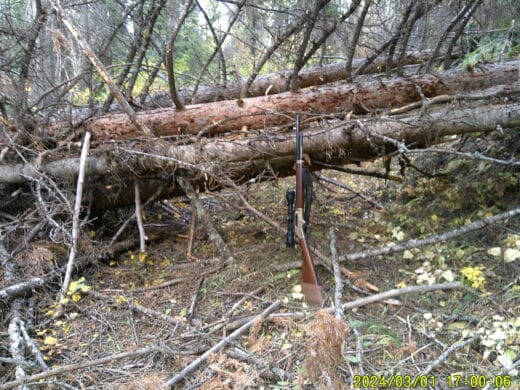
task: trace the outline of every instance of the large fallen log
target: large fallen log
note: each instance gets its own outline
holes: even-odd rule
[[[177,145],[163,139],[134,141],[127,147],[124,142],[99,145],[87,161],[86,172],[90,188],[94,193],[93,202],[99,210],[133,204],[133,186],[127,191],[128,185],[136,178],[140,178],[143,201],[156,192],[158,186],[164,186],[163,197],[183,194],[174,177],[183,176],[202,189],[214,188],[227,179],[243,182],[256,178],[260,175],[271,177],[292,175],[294,159],[294,138],[292,134],[277,133],[252,136],[237,140],[223,139],[204,139],[197,143]],[[520,127],[520,103],[492,104],[487,101],[481,105],[456,109],[451,105],[419,116],[415,114],[399,118],[389,117],[341,121],[323,128],[311,127],[304,131],[305,151],[313,161],[337,164],[358,163],[397,151],[404,152],[408,149],[422,148],[442,141],[449,135],[493,130],[499,126],[504,129]],[[63,182],[72,183],[78,172],[79,158],[65,158],[59,160],[42,163],[38,169],[28,164],[0,165],[0,195],[7,199],[7,194],[2,194],[1,185],[19,185],[45,175]],[[518,101],[518,96],[510,95],[508,102]]]
[[[181,134],[196,134],[200,132],[214,134],[243,129],[259,129],[290,124],[294,117],[287,113],[304,112],[345,115],[350,112],[357,114],[377,113],[384,109],[396,107],[440,95],[449,95],[481,89],[502,84],[508,85],[519,80],[518,62],[511,62],[500,65],[488,65],[472,72],[464,70],[452,70],[439,75],[430,74],[422,76],[395,79],[388,81],[372,81],[360,85],[350,84],[306,90],[296,94],[288,92],[274,95],[244,99],[242,105],[233,100],[187,106],[184,110],[180,111],[171,108],[143,111],[138,114],[139,119],[149,127],[156,136],[173,136]],[[95,140],[111,140],[137,138],[142,136],[124,114],[110,114],[97,119],[87,121],[80,130],[91,132]]]
[[[199,104],[227,100],[238,99],[245,79],[227,81],[227,85],[203,85],[198,87],[197,92],[192,88],[179,88],[178,93],[180,100],[185,104]],[[321,66],[304,67],[298,74],[299,88],[314,87],[344,80],[348,77],[346,67],[346,60]],[[286,84],[291,77],[292,70],[270,73],[258,76],[249,89],[248,97],[272,95],[287,91]],[[172,107],[172,100],[169,92],[158,92],[146,97],[131,97],[131,102],[135,109],[141,110],[147,110]],[[73,108],[70,112],[64,113],[62,118],[56,123],[66,123],[65,127],[72,124],[75,128],[91,117],[102,110],[102,105],[90,108]],[[353,59],[352,67],[354,70],[363,68],[359,75],[365,75],[377,73],[381,73],[387,64],[387,58],[379,57],[368,63],[367,58],[357,58]],[[406,66],[413,65],[419,66],[429,60],[432,54],[432,50],[406,52],[401,64]],[[122,111],[118,103],[113,103],[108,111],[113,113]],[[460,51],[455,51],[452,55],[453,59],[460,57]],[[393,58],[392,66],[398,66],[398,59]],[[437,60],[444,60],[443,56]]]
[[[226,86],[200,86],[194,97],[192,88],[179,88],[179,96],[185,104],[195,104],[238,99],[244,80],[239,82],[235,81],[228,82]],[[344,80],[348,77],[345,61],[319,66],[308,67],[301,70],[298,75],[299,87],[304,88],[321,85]],[[288,90],[287,84],[292,74],[292,70],[287,70],[283,72],[279,72],[258,76],[249,89],[249,97],[278,94]],[[401,65],[421,64],[429,60],[432,54],[431,50],[413,51],[407,52],[402,60]],[[170,95],[166,93],[157,93],[144,102],[145,106],[166,107],[172,107]],[[387,59],[383,57],[378,57],[364,68],[362,74],[380,73],[387,64]],[[351,65],[354,70],[364,66],[368,60],[364,58],[356,58]],[[397,59],[393,59],[392,66],[398,66]],[[459,53],[455,53],[453,57],[457,57]]]

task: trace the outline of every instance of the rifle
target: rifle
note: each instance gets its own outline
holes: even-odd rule
[[[302,254],[301,279],[302,291],[307,300],[312,303],[321,304],[323,301],[321,289],[307,243],[306,236],[308,228],[308,220],[310,216],[310,208],[312,200],[312,179],[303,159],[303,135],[300,131],[300,118],[298,114],[296,116],[296,186],[295,190],[289,189],[286,194],[286,198],[288,206],[286,246],[293,248],[295,244],[294,235],[297,237]]]

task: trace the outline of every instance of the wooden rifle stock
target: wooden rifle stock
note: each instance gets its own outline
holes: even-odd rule
[[[313,262],[311,258],[304,231],[305,220],[304,219],[304,185],[303,181],[304,169],[304,164],[302,151],[303,145],[303,136],[300,130],[300,119],[298,114],[296,117],[296,178],[294,224],[294,232],[298,240],[302,254],[301,281],[302,291],[307,300],[311,303],[318,304],[322,304],[323,300],[322,295],[321,288],[318,282],[317,276]]]

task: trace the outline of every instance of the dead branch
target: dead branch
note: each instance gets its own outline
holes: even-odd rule
[[[85,166],[89,151],[91,134],[88,132],[85,133],[84,141],[80,156],[78,177],[74,210],[73,212],[72,225],[71,243],[69,257],[63,283],[58,300],[58,306],[55,312],[55,318],[61,316],[62,312],[62,302],[66,297],[69,287],[73,269],[74,267],[74,261],[76,256],[79,233],[79,223],[80,211],[82,203],[83,188],[85,176]]]
[[[247,300],[257,296],[259,294],[264,291],[264,287],[262,286],[261,286],[250,293],[245,295],[240,299],[236,302],[233,305],[226,313],[224,316],[224,318],[230,317],[235,311],[238,308]]]
[[[192,252],[193,244],[195,233],[195,229],[197,217],[196,207],[192,207],[192,212],[189,231],[188,236],[188,240],[186,252],[186,256],[190,259],[192,258]]]
[[[225,264],[233,264],[235,261],[234,256],[229,248],[217,230],[207,214],[204,207],[195,191],[189,182],[180,177],[176,179],[185,192],[193,206],[197,211],[197,215],[206,228],[210,239],[217,247],[223,259]]]
[[[143,134],[147,136],[152,136],[153,134],[149,127],[140,119],[115,84],[108,71],[87,42],[76,29],[65,13],[61,5],[59,0],[50,0],[51,4],[60,17],[61,21],[67,28],[83,51],[86,57],[90,60],[105,82],[110,91],[115,97],[122,109],[128,117],[133,125]]]
[[[326,177],[322,175],[316,173],[314,174],[320,181],[324,181],[331,184],[348,191],[359,197],[372,205],[377,208],[382,209],[384,208],[384,206],[378,202],[372,199],[344,184],[339,182],[339,181],[329,178]]]
[[[174,330],[175,329],[180,326],[187,326],[186,321],[184,317],[180,317],[176,318],[162,313],[158,311],[150,309],[134,302],[130,299],[123,297],[123,299],[128,305],[129,309],[137,313],[153,318],[158,319],[165,322],[175,326]],[[114,298],[104,294],[92,290],[88,290],[88,294],[99,300],[104,301],[102,302],[114,301]]]
[[[11,256],[14,256],[23,250],[24,248],[40,231],[48,222],[46,219],[42,219],[42,220],[32,227],[30,231],[26,234],[23,240],[17,245],[13,251],[12,250]]]
[[[144,253],[146,250],[146,241],[147,237],[143,226],[142,207],[141,198],[139,188],[139,183],[137,179],[134,181],[135,205],[135,213],[136,221],[139,233],[139,242],[140,244],[139,249],[140,253]]]
[[[510,166],[517,166],[516,167],[520,166],[520,161],[512,159],[505,160],[489,157],[478,152],[468,153],[461,152],[454,150],[439,148],[425,148],[427,149],[415,150],[409,150],[405,153],[410,154],[423,154],[432,153],[451,154],[463,159],[478,160],[489,162],[495,164]]]
[[[249,321],[244,324],[207,351],[166,382],[166,386],[172,387],[182,381],[193,371],[203,364],[210,355],[217,352],[241,335],[249,330],[251,327],[259,322],[264,321],[268,315],[280,307],[280,301],[276,301],[269,305],[261,314],[251,317]]]
[[[483,91],[482,93],[472,94],[441,95],[430,98],[423,97],[420,101],[411,103],[404,106],[389,110],[386,115],[392,116],[402,114],[421,107],[421,116],[425,113],[427,108],[436,104],[442,104],[460,101],[475,101],[510,96],[517,96],[520,92],[520,90],[510,88],[510,87],[503,86],[498,89],[490,87],[491,91]]]
[[[346,254],[339,257],[339,262],[367,259],[372,257],[397,253],[408,249],[417,248],[424,246],[446,241],[453,238],[485,227],[488,225],[510,218],[512,218],[520,214],[520,208],[516,208],[506,212],[497,214],[493,216],[461,226],[463,227],[454,229],[450,231],[430,236],[423,239],[413,239],[402,243],[381,248],[364,251],[351,254]]]
[[[324,169],[328,169],[351,174],[356,175],[372,177],[399,182],[403,182],[403,178],[376,171],[363,170],[359,169],[354,169],[342,166],[334,165],[325,163],[318,161],[313,160],[312,163],[313,166],[317,166]]]
[[[344,314],[341,303],[343,291],[343,284],[341,272],[340,267],[338,260],[336,244],[336,237],[335,232],[333,227],[331,227],[329,235],[330,235],[330,243],[331,259],[334,275],[335,284],[333,305],[334,307],[334,314],[337,319],[343,319]]]
[[[225,354],[235,359],[249,362],[261,369],[260,376],[272,381],[278,379],[289,381],[294,380],[294,374],[277,367],[265,360],[260,358],[254,354],[247,350],[242,348],[235,347],[226,350]]]
[[[35,289],[40,288],[44,285],[45,281],[43,278],[35,277],[23,282],[18,283],[8,287],[6,287],[0,290],[0,299],[6,300],[15,298],[22,297],[31,293]]]
[[[15,378],[20,379],[26,376],[24,367],[26,366],[25,359],[25,345],[19,325],[18,325],[21,320],[21,314],[22,302],[20,299],[16,299],[11,305],[11,319],[8,326],[9,346],[9,351],[13,359],[18,362],[15,369]],[[21,389],[25,390],[25,386]]]
[[[449,356],[454,352],[462,348],[467,345],[472,343],[480,337],[479,335],[475,335],[465,340],[460,340],[450,346],[434,361],[427,366],[421,373],[421,375],[428,375],[434,369],[438,366],[444,363]]]
[[[125,221],[114,235],[111,240],[106,250],[112,247],[117,239],[119,237],[130,222],[132,220],[137,217],[136,216],[136,212],[134,210],[134,213]],[[150,197],[147,200],[144,204],[143,207],[145,207],[156,200],[159,197],[163,190],[163,187],[159,187],[157,191]]]
[[[59,367],[37,374],[20,378],[14,381],[8,382],[4,384],[0,384],[0,390],[8,390],[31,383],[37,384],[40,380],[68,373],[82,369],[107,364],[117,360],[129,358],[134,358],[143,355],[147,355],[153,353],[161,353],[167,355],[172,353],[164,348],[157,346],[149,346],[151,347],[140,348],[120,353],[107,356],[103,358],[88,361]]]
[[[201,277],[197,286],[195,293],[194,293],[188,310],[186,314],[186,318],[189,322],[195,314],[195,310],[197,302],[200,296],[201,289],[203,285],[204,281],[204,277]]]
[[[43,287],[50,282],[56,279],[59,272],[64,272],[66,268],[66,265],[59,269],[41,277],[35,277],[22,282],[19,282],[0,290],[0,299],[8,300],[11,299],[25,297],[31,294],[33,290]],[[75,268],[87,266],[92,261],[92,257],[82,257],[74,264]],[[9,282],[9,278],[5,278],[5,281]],[[0,247],[0,261],[1,259],[1,249]],[[4,266],[1,262],[0,265]],[[4,269],[9,269],[9,267]],[[0,244],[1,246],[1,239]]]
[[[36,343],[29,335],[26,329],[24,321],[18,318],[18,326],[23,336],[25,343],[32,353],[36,359],[41,369],[48,370],[49,368],[46,362],[45,362],[43,354],[40,351]]]
[[[190,281],[194,279],[194,277],[190,276],[186,277],[177,278],[155,285],[147,287],[135,288],[128,291],[131,293],[142,292],[160,289],[168,287],[185,282]],[[217,272],[223,268],[219,266],[217,267],[211,268],[208,270],[197,274],[198,277],[203,277]]]
[[[423,293],[441,290],[458,289],[464,287],[458,282],[453,282],[449,283],[437,284],[432,285],[414,286],[389,290],[388,291],[376,294],[353,301],[341,304],[342,310],[349,310],[369,304],[386,300],[397,296],[414,293]],[[273,314],[266,317],[266,320],[275,321],[289,318],[293,320],[303,320],[311,314],[310,312],[291,312],[289,313],[285,313]],[[226,325],[226,329],[229,330],[235,329],[250,320],[252,316],[248,316],[232,321]],[[329,307],[328,308],[320,309],[330,313],[334,313],[335,307]]]
[[[9,351],[12,358],[16,361],[15,376],[18,379],[25,377],[25,368],[27,365],[25,361],[25,345],[19,324],[21,320],[22,299],[16,297],[10,305],[10,319],[7,331],[9,339]],[[8,284],[16,280],[17,273],[16,266],[12,258],[8,253],[3,243],[1,231],[0,232],[0,265],[4,272],[4,279]]]

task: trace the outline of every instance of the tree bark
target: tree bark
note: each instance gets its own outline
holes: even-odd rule
[[[368,82],[361,85],[348,84],[314,90],[310,89],[297,94],[288,92],[270,96],[265,96],[246,99],[240,107],[234,100],[187,106],[185,110],[161,109],[139,112],[137,117],[158,136],[170,136],[201,133],[214,134],[242,129],[260,129],[291,124],[294,112],[345,115],[349,113],[357,114],[378,113],[384,109],[401,106],[412,102],[421,101],[422,97],[429,98],[441,95],[451,95],[501,84],[509,85],[519,79],[517,61],[500,65],[483,65],[479,71],[454,70],[438,75],[430,74],[416,77],[398,78],[386,82],[378,81]],[[143,134],[130,122],[125,114],[113,114],[85,122],[82,129],[91,132],[95,140],[138,138]]]
[[[159,185],[167,185],[162,196],[167,197],[184,194],[182,190],[175,182],[175,176],[186,177],[193,185],[203,189],[219,188],[221,181],[231,179],[241,183],[260,176],[267,177],[292,175],[295,149],[294,135],[290,132],[246,137],[240,140],[220,139],[204,139],[197,143],[176,145],[166,140],[157,139],[152,142],[145,140],[132,142],[131,149],[111,144],[100,145],[86,163],[86,173],[94,198],[93,203],[99,210],[133,204],[133,189],[129,177],[140,177],[143,201],[154,194]],[[504,129],[520,127],[520,103],[491,105],[488,101],[480,105],[456,110],[452,107],[430,107],[437,110],[420,116],[414,115],[399,118],[389,117],[340,121],[325,128],[310,127],[304,131],[304,151],[312,161],[336,164],[358,163],[400,150],[423,148],[443,141],[444,137],[450,135],[494,130],[499,126]],[[78,175],[79,158],[68,158],[42,164],[38,171],[29,164],[0,165],[0,196],[8,196],[1,191],[1,184],[19,185],[42,174],[61,179],[60,182],[69,182]]]

